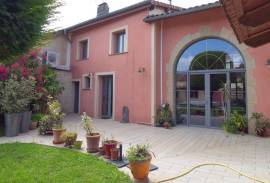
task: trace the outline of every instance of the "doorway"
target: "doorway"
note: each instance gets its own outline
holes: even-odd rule
[[[109,76],[101,76],[101,82],[102,86],[101,93],[101,118],[105,119],[109,119],[112,118],[113,100],[113,79],[112,75],[107,75]]]
[[[77,113],[79,113],[79,105],[80,91],[80,82],[78,81],[73,81],[74,91],[74,111],[72,112]]]

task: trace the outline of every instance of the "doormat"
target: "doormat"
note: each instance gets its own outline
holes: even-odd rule
[[[128,165],[129,164],[128,160],[124,159],[122,161],[116,160],[118,161],[114,161],[107,159],[104,158],[106,161],[112,164],[118,168],[122,168]]]
[[[153,171],[158,169],[158,167],[156,165],[150,164],[150,168],[149,171]],[[130,168],[129,165],[126,167]]]

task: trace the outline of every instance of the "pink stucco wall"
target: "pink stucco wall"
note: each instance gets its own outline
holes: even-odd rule
[[[168,96],[174,93],[167,93],[167,83],[165,82],[167,79],[166,67],[165,66],[169,61],[172,51],[176,46],[179,41],[185,36],[189,34],[194,34],[200,31],[201,27],[207,27],[216,32],[220,32],[222,29],[224,27],[232,31],[232,29],[228,21],[222,8],[217,8],[219,9],[214,9],[203,12],[196,13],[164,20],[164,29],[163,40],[164,44],[163,49],[164,56],[163,58],[164,62],[163,77],[164,75],[163,84],[163,94],[164,102],[168,102]],[[270,82],[270,67],[266,66],[266,62],[270,57],[270,52],[266,50],[270,50],[270,44],[257,48],[249,48],[247,49],[252,58],[255,59],[255,68],[252,73],[246,73],[253,75],[255,79],[256,100],[255,110],[258,112],[262,112],[270,118],[270,96],[269,98],[270,88],[269,86]],[[157,94],[157,100],[160,98]],[[156,37],[159,39],[159,36]],[[159,56],[159,53],[156,54]]]
[[[150,25],[143,22],[143,18],[147,15],[148,11],[142,11],[134,14],[127,15],[96,26],[81,31],[77,31],[72,34],[72,58],[71,67],[73,79],[81,79],[83,74],[102,72],[115,72],[115,120],[120,121],[122,116],[122,106],[128,106],[130,111],[130,121],[138,123],[150,123],[151,119],[150,104],[150,76],[151,68],[150,70],[151,59],[150,50]],[[109,55],[109,47],[110,31],[124,26],[128,26],[128,53],[117,55]],[[94,86],[92,90],[81,90],[80,107],[81,112],[86,111],[89,115],[94,116],[95,89]],[[77,41],[88,36],[90,40],[90,58],[86,61],[76,61],[76,53]],[[138,73],[140,67],[145,67],[145,73]]]

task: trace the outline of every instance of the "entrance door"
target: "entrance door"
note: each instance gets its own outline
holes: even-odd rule
[[[102,117],[103,119],[107,119],[112,118],[112,107],[113,99],[112,101],[113,93],[113,77],[111,76],[102,76],[102,112]]]
[[[207,121],[206,120],[206,108],[207,104],[206,99],[206,84],[205,80],[206,80],[205,74],[195,74],[197,75],[191,74],[190,77],[189,99],[189,105],[190,117],[189,122],[190,120],[190,125],[203,126],[205,126]]]
[[[211,127],[217,127],[221,128],[223,124],[225,119],[225,115],[226,107],[226,98],[224,95],[226,92],[226,90],[224,90],[224,87],[227,82],[227,76],[224,72],[224,74],[210,74],[210,113],[210,123]]]
[[[74,88],[74,113],[79,113],[79,94],[80,86],[79,82],[73,82]]]

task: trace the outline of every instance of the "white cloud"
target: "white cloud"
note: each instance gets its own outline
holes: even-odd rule
[[[52,23],[50,27],[56,28],[58,29],[67,27],[81,22],[95,17],[96,15],[97,5],[105,1],[109,4],[110,10],[110,11],[114,11],[139,2],[142,0],[61,0],[61,1],[64,5],[58,9],[59,13],[57,16],[58,20]],[[212,2],[214,2],[217,0],[172,0],[172,4],[186,8]],[[170,2],[167,0],[158,0],[166,3]]]

